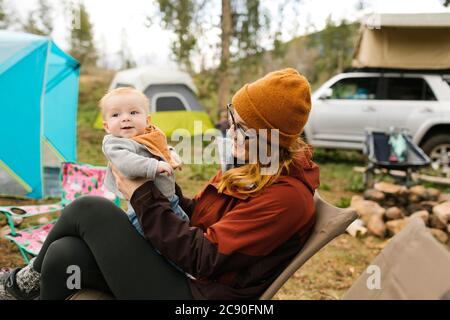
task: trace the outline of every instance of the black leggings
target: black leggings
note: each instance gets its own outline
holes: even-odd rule
[[[158,254],[147,240],[140,236],[131,224],[123,211],[108,200],[98,197],[87,196],[78,199],[64,209],[59,219],[47,237],[39,254],[34,262],[33,266],[41,275],[41,299],[64,299],[78,290],[68,288],[67,280],[73,274],[68,267],[73,265],[78,266],[81,273],[81,288],[95,289],[109,293],[118,299],[192,299],[187,277],[170,264],[165,258]]]

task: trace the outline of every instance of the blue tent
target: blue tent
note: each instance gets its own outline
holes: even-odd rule
[[[76,161],[76,132],[79,67],[79,63],[60,49],[50,38],[28,34],[6,31],[0,31],[0,113],[3,121],[0,127],[0,167],[4,170],[26,190],[28,196],[32,198],[43,198],[44,192],[42,150],[45,143],[61,161]],[[0,194],[5,194],[0,183]]]

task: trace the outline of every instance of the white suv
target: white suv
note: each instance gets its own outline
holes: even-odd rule
[[[369,72],[350,72],[337,75],[329,80],[313,93],[313,105],[311,114],[304,133],[307,141],[314,146],[328,148],[358,149],[362,151],[364,144],[364,129],[368,127],[381,129],[386,131],[393,126],[407,129],[412,136],[414,141],[432,158],[432,168],[449,172],[450,147],[450,76],[436,73],[421,73],[386,71],[380,72]]]

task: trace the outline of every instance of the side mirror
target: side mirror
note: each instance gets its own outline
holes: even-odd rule
[[[333,93],[333,90],[330,88],[326,88],[328,89],[325,89],[323,93],[319,96],[319,99],[322,100],[330,99]]]

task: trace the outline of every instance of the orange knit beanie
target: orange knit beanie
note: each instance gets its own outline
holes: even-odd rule
[[[252,83],[244,85],[232,98],[232,103],[236,111],[249,127],[257,130],[262,129],[279,129],[279,134],[280,146],[287,148],[292,144],[303,130],[311,109],[311,90],[308,80],[296,70],[292,68],[287,68],[269,73],[262,78]]]

